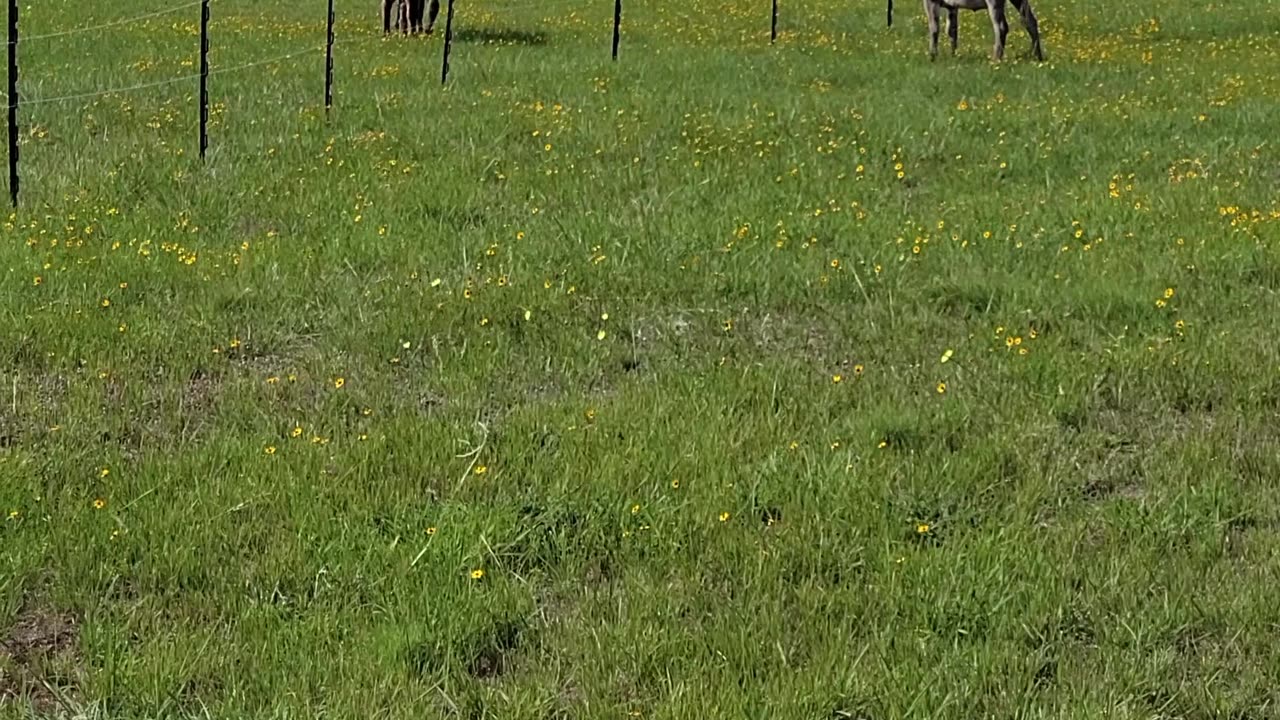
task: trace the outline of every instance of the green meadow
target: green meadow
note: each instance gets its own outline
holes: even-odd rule
[[[1036,63],[1014,18],[1005,63],[990,63],[991,25],[982,14],[962,14],[959,53],[928,62],[923,9],[899,1],[891,29],[878,1],[783,0],[773,46],[768,0],[625,0],[619,61],[609,59],[613,5],[603,0],[457,0],[449,84],[439,83],[443,36],[383,39],[375,0],[337,2],[334,108],[324,109],[324,3],[212,0],[209,155],[197,157],[199,5],[138,0],[44,0],[21,7],[21,202],[0,227],[0,718],[194,718],[795,719],[1156,718],[1268,720],[1280,709],[1280,39],[1278,3],[1038,1],[1047,62]]]

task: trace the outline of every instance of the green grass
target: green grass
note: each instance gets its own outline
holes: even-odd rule
[[[1280,5],[1069,1],[1039,4],[1049,62],[1035,64],[1015,23],[1006,64],[990,65],[988,20],[963,14],[960,55],[928,63],[921,10],[901,4],[891,31],[877,2],[783,1],[780,42],[770,48],[765,0],[628,2],[620,62],[609,61],[610,2],[459,2],[451,85],[439,86],[440,39],[382,41],[373,1],[339,4],[336,108],[324,117],[319,52],[214,75],[210,157],[197,161],[195,81],[22,108],[23,201],[0,238],[0,545],[0,716],[331,718],[1274,718],[1279,707],[1280,431],[1280,169]],[[195,72],[195,9],[142,22],[22,44],[25,101],[166,80]],[[321,46],[325,27],[319,3],[213,0],[214,70]],[[23,7],[23,33],[32,37],[153,11],[150,0],[53,0]]]

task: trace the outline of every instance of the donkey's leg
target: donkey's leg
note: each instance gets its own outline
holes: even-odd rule
[[[934,0],[923,0],[927,18],[929,34],[929,51],[930,59],[936,59],[939,34],[939,7]]]
[[[403,28],[403,13],[402,0],[390,0],[392,20],[392,28],[394,32],[401,32]]]
[[[424,13],[424,0],[406,0],[409,4],[409,16],[410,32],[414,34],[421,33]]]
[[[1030,0],[1010,0],[1016,9],[1018,9],[1024,26],[1028,32],[1031,38],[1033,53],[1038,61],[1044,60],[1037,19],[1031,6]]]
[[[441,7],[440,0],[429,0],[428,18],[426,28],[426,33],[431,34],[440,11]]]
[[[948,19],[948,35],[950,42],[952,54],[956,55],[958,44],[958,20],[959,14],[957,8],[949,8]]]
[[[1005,15],[1005,0],[987,0],[987,5],[991,19],[995,36],[992,58],[996,61],[1002,61],[1008,33],[1008,24]]]
[[[381,4],[384,30],[384,35],[390,34],[391,30],[391,18],[392,10],[395,0],[382,0]]]

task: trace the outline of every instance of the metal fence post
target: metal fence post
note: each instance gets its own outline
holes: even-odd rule
[[[448,75],[450,67],[449,63],[453,36],[454,0],[448,0],[448,4],[446,21],[441,78],[442,85],[447,83]]]
[[[8,129],[9,151],[9,175],[10,193],[13,207],[18,207],[20,183],[18,171],[19,151],[18,124],[18,108],[19,104],[18,81],[19,4],[19,0],[9,0],[8,46]]]
[[[210,16],[210,9],[209,0],[202,0],[201,7],[200,42],[199,111],[199,155],[202,160],[206,157],[208,142],[208,136],[207,129],[209,117],[208,79],[209,71],[208,58],[209,48],[208,27]]]
[[[622,0],[615,0],[612,45],[612,60],[618,60],[620,40],[620,29],[622,14]]]
[[[324,98],[326,114],[333,105],[333,88],[334,72],[333,55],[335,15],[334,6],[334,0],[328,0],[327,33],[325,74],[325,94]]]

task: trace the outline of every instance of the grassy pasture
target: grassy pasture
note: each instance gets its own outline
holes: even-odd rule
[[[921,9],[901,2],[891,30],[878,2],[783,0],[779,44],[770,48],[766,0],[627,0],[620,63],[609,62],[611,2],[459,0],[451,85],[439,86],[440,38],[382,40],[373,2],[339,1],[336,108],[322,111],[322,3],[214,0],[211,155],[196,160],[195,81],[56,100],[194,74],[198,9],[22,43],[23,207],[4,222],[0,255],[0,718],[863,718],[1275,718],[1280,704],[1280,296],[1280,4],[1062,0],[1038,4],[1049,62],[1036,65],[1015,21],[1005,64],[989,64],[990,23],[963,14],[960,55],[928,63]],[[153,0],[47,0],[23,6],[23,35],[59,33],[155,11]]]

